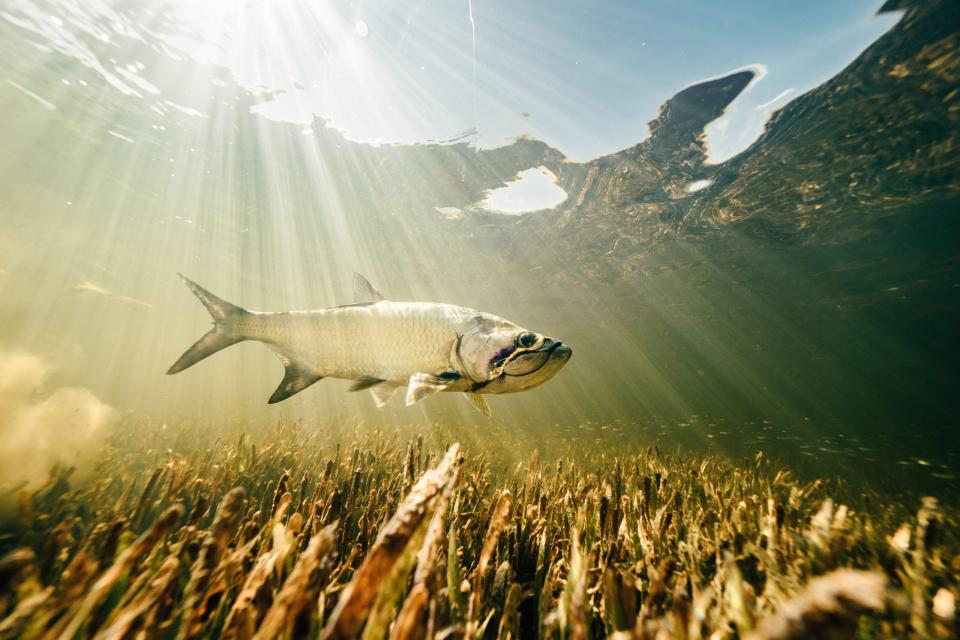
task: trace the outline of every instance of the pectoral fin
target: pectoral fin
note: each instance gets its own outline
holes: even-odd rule
[[[296,361],[285,354],[278,354],[285,368],[285,374],[283,379],[268,401],[270,405],[284,400],[308,387],[323,378],[305,364]]]
[[[426,373],[419,372],[412,375],[409,380],[405,403],[408,406],[412,405],[424,398],[444,390],[455,382],[460,377],[446,374],[439,376]]]
[[[381,385],[371,387],[370,390],[377,407],[381,408],[389,402],[396,393],[398,388],[397,386],[381,384]]]
[[[477,410],[487,417],[491,417],[492,413],[491,408],[483,396],[473,393],[466,393],[465,396]]]

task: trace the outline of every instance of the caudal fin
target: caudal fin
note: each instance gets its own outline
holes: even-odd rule
[[[180,276],[191,290],[204,305],[214,320],[214,327],[183,354],[168,370],[166,374],[175,374],[195,364],[201,360],[226,347],[247,339],[236,331],[236,321],[243,316],[249,314],[247,310],[229,303],[219,298],[181,274]]]

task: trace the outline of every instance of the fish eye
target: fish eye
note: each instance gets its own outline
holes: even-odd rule
[[[529,348],[536,344],[537,340],[537,335],[531,332],[523,332],[518,335],[515,340],[516,346],[522,348]]]

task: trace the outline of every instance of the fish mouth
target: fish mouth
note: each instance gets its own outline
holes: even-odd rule
[[[554,363],[559,369],[572,355],[572,349],[561,342],[547,338],[538,349],[524,352],[510,359],[503,367],[503,373],[509,376],[518,377],[534,374],[542,369],[549,363]]]

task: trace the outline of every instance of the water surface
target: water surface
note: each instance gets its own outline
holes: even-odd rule
[[[841,16],[811,4],[806,18],[830,23],[833,58],[800,66],[788,81],[774,62],[799,59],[786,43],[745,43],[738,58],[724,39],[652,40],[666,74],[641,57],[648,43],[626,27],[608,38],[623,49],[587,51],[556,38],[545,52],[525,50],[511,34],[522,24],[553,39],[576,21],[574,9],[509,25],[450,6],[381,12],[360,5],[306,22],[292,3],[211,3],[201,16],[184,4],[12,2],[0,6],[0,331],[4,361],[7,429],[48,429],[44,411],[81,417],[60,422],[74,431],[115,412],[170,423],[289,419],[388,426],[454,421],[498,434],[521,431],[542,441],[607,446],[651,442],[751,456],[761,449],[806,473],[836,475],[894,491],[955,492],[960,442],[957,422],[958,202],[958,10],[955,2],[866,4]],[[365,272],[390,298],[448,301],[496,313],[571,343],[576,356],[555,380],[532,392],[492,400],[494,422],[487,422],[458,397],[435,398],[409,410],[397,404],[378,412],[366,394],[346,394],[347,382],[326,381],[276,407],[265,402],[281,375],[280,363],[260,344],[237,345],[177,378],[162,373],[205,329],[208,318],[174,274],[181,271],[231,302],[259,310],[317,308],[350,302],[351,272]],[[497,191],[533,173],[549,176],[545,203],[497,213]],[[593,93],[581,62],[610,84],[588,109],[577,100]],[[584,30],[589,42],[602,40],[616,15],[591,19]],[[524,94],[523,59],[544,76]],[[751,19],[731,8],[725,24],[734,32]],[[711,46],[726,66],[707,72]],[[626,11],[619,18],[636,30],[643,17]],[[86,390],[78,396],[52,397],[66,386]],[[399,60],[393,72],[381,64],[384,53]],[[708,15],[690,28],[703,36]]]

